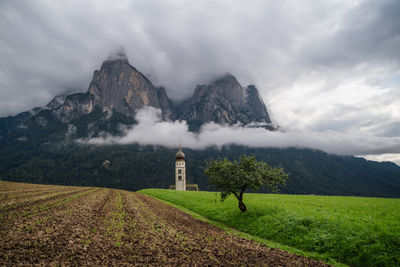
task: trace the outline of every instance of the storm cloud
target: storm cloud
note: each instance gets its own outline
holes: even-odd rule
[[[347,136],[397,140],[400,130],[400,19],[400,0],[391,0],[269,1],[254,0],[246,1],[227,1],[217,0],[193,1],[169,0],[127,1],[88,0],[80,1],[23,0],[23,1],[0,1],[0,115],[4,116],[44,105],[57,94],[76,91],[86,91],[94,70],[99,68],[111,51],[123,46],[127,52],[130,63],[147,75],[155,85],[164,85],[170,98],[176,103],[191,95],[196,84],[208,81],[219,75],[229,72],[236,76],[243,85],[254,84],[258,87],[274,122],[289,132],[333,133]],[[396,143],[381,153],[392,153]]]

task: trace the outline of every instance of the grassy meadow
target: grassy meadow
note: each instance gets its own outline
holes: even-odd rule
[[[184,192],[162,189],[145,189],[140,192],[174,204],[196,213],[213,221],[219,222],[251,235],[307,252],[314,253],[319,258],[326,260],[330,258],[352,266],[400,266],[400,199],[394,199],[355,197],[300,195],[262,194],[248,193],[244,195],[244,201],[248,209],[246,213],[239,212],[237,201],[234,197],[230,197],[224,202],[219,202],[219,194],[212,192],[196,192],[190,191]]]

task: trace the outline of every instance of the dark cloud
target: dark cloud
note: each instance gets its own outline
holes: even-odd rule
[[[228,71],[234,73],[245,83],[258,83],[265,91],[278,84],[290,85],[300,75],[321,68],[350,68],[362,63],[391,61],[398,65],[400,57],[398,53],[400,30],[398,16],[400,5],[399,1],[361,1],[349,3],[345,1],[332,1],[321,3],[313,1],[290,2],[286,1],[252,1],[248,2],[204,1],[195,4],[178,1],[120,1],[116,3],[105,1],[3,1],[1,5],[2,61],[2,99],[13,99],[12,93],[30,92],[13,108],[6,108],[6,100],[0,113],[16,112],[30,103],[43,104],[44,98],[71,88],[85,90],[93,72],[113,49],[122,45],[126,48],[131,62],[166,86],[172,98],[179,100],[190,95],[195,84]]]
[[[320,40],[312,44],[310,43],[303,61],[309,61],[311,69],[317,65],[322,67],[335,68],[346,68],[361,64],[378,64],[393,63],[398,66],[400,57],[398,51],[400,31],[400,20],[397,18],[400,11],[400,2],[388,0],[378,1],[367,0],[369,1],[353,1],[354,6],[345,11],[340,15],[340,19],[336,20],[326,28],[326,34],[320,35]]]

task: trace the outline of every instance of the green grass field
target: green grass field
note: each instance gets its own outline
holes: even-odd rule
[[[246,213],[239,212],[236,198],[230,197],[224,202],[220,203],[218,194],[211,192],[183,192],[161,189],[147,189],[140,192],[169,202],[192,211],[213,221],[220,222],[226,225],[255,236],[295,248],[307,252],[315,253],[319,259],[331,259],[354,266],[400,266],[400,199],[393,199],[353,197],[298,195],[262,194],[248,193],[244,195],[244,201],[248,209]]]

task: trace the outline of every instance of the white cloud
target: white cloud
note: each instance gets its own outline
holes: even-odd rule
[[[180,140],[184,147],[195,149],[203,149],[211,146],[215,146],[219,147],[232,144],[241,145],[252,147],[264,147],[283,148],[292,147],[320,149],[332,153],[346,155],[359,155],[378,154],[387,151],[400,154],[400,137],[379,137],[373,136],[344,134],[332,131],[319,132],[305,131],[290,131],[286,132],[276,131],[268,131],[262,128],[249,128],[239,125],[229,126],[225,126],[213,123],[208,123],[203,125],[199,133],[190,132],[185,121],[166,122],[161,120],[161,111],[151,107],[147,107],[137,112],[136,118],[138,124],[126,130],[126,133],[121,137],[110,136],[100,137],[84,140],[78,140],[82,143],[102,145],[113,144],[128,144],[137,143],[143,145],[159,145],[169,147],[176,147]]]
[[[396,163],[396,164],[400,166],[400,154],[393,154],[387,153],[389,154],[370,155],[364,155],[361,157],[365,158],[369,160],[383,162],[387,161]]]

